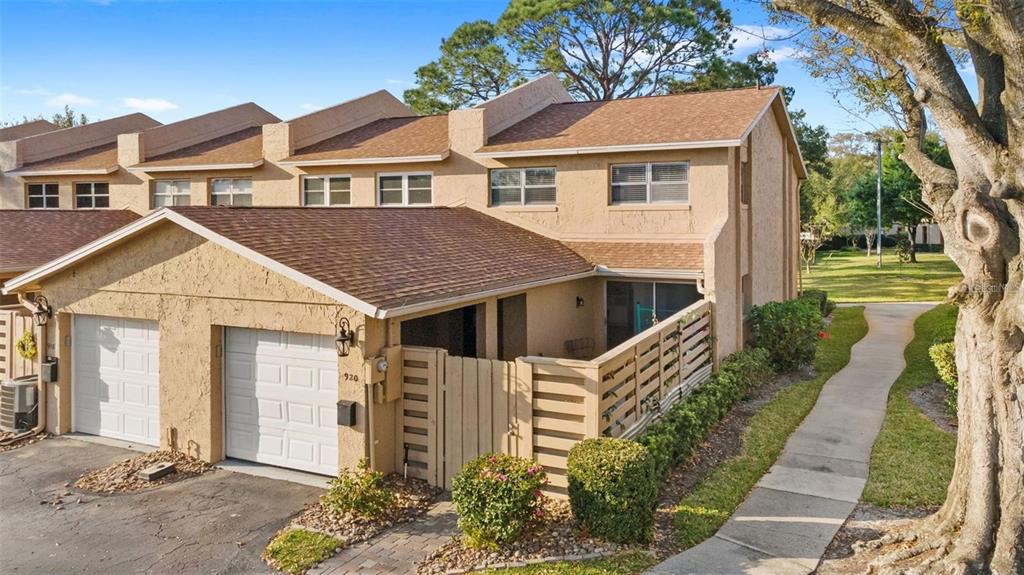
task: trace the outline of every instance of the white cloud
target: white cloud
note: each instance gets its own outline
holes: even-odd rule
[[[413,82],[397,79],[385,79],[385,83],[392,85],[413,85]]]
[[[16,89],[15,92],[20,95],[33,96],[53,96],[53,93],[50,91],[40,87],[33,88],[28,88]]]
[[[47,104],[53,107],[74,106],[87,106],[92,105],[96,102],[92,99],[71,93],[64,93],[53,97],[48,100]]]
[[[793,32],[785,27],[754,25],[738,25],[733,28],[732,38],[734,42],[734,49],[739,53],[752,52],[767,47],[771,48],[771,43],[781,41],[792,36]]]
[[[122,99],[122,105],[126,108],[143,111],[155,112],[173,110],[177,109],[179,105],[162,98],[141,98],[130,97]]]
[[[769,48],[769,59],[776,63],[798,59],[804,55],[804,52],[792,46],[784,46],[777,48]]]

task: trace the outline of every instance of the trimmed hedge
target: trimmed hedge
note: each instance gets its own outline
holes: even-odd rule
[[[824,333],[824,322],[816,300],[799,298],[783,302],[770,302],[761,306],[754,306],[750,313],[753,346],[766,349],[776,370],[782,372],[792,371],[814,359],[818,340]]]
[[[466,542],[469,546],[479,548],[493,548],[498,544],[514,540],[532,517],[542,515],[543,496],[540,489],[548,481],[542,467],[531,460],[504,454],[486,454],[469,461],[453,479],[452,498],[458,517],[458,526],[464,533]]]
[[[692,454],[703,440],[710,428],[729,412],[750,389],[765,382],[772,374],[768,351],[758,348],[749,348],[730,356],[721,362],[719,369],[710,379],[681,401],[669,408],[658,421],[649,427],[647,431],[638,441],[649,449],[654,459],[658,478],[662,477],[669,468],[681,462]]]
[[[371,470],[367,459],[363,458],[359,463],[357,469],[344,469],[337,478],[331,480],[327,491],[320,498],[323,505],[336,513],[349,514],[368,519],[378,519],[389,515],[396,509],[397,501],[395,495],[383,486],[384,475],[378,471]]]
[[[940,378],[947,387],[947,405],[953,412],[957,412],[958,380],[958,376],[957,367],[955,361],[955,345],[952,341],[948,342],[936,344],[930,347],[928,351],[930,357]]]
[[[567,466],[568,492],[574,516],[581,525],[595,535],[617,543],[648,542],[651,536],[661,477],[657,472],[654,458],[646,447],[633,441],[613,438],[582,440],[569,451]]]
[[[827,292],[823,290],[815,289],[804,290],[800,297],[802,299],[813,301],[820,311],[822,317],[827,317],[834,311],[836,304],[828,299]]]

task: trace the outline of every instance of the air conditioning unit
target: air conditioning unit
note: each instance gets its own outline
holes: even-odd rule
[[[0,385],[0,430],[8,432],[16,432],[34,428],[37,421],[37,386],[38,376],[31,375],[17,378],[4,380]]]

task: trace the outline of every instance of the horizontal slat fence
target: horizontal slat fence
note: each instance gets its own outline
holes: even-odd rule
[[[578,440],[596,437],[637,437],[662,412],[705,381],[712,372],[711,304],[703,300],[673,315],[595,359],[588,361],[529,356],[513,362],[451,356],[443,349],[403,347],[403,440],[409,447],[409,474],[450,489],[453,476],[473,457],[492,451],[532,458],[542,465],[549,478],[547,493],[555,498],[567,496],[567,453]]]

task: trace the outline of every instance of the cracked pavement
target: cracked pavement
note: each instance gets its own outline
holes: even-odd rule
[[[138,454],[133,451],[66,438],[53,438],[0,454],[0,570],[5,574],[59,573],[65,574],[174,573],[244,574],[274,572],[258,558],[266,541],[306,504],[313,502],[322,490],[313,487],[215,469],[208,473],[139,493],[103,495],[82,492],[64,484],[73,482],[83,473]],[[52,505],[59,496],[64,503]]]

